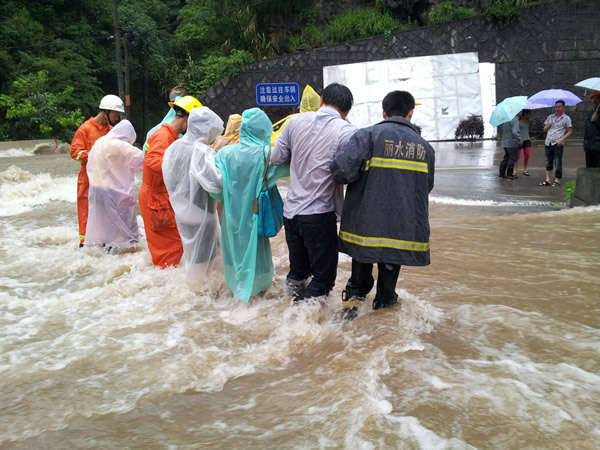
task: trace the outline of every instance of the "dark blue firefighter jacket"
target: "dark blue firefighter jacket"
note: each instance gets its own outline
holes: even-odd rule
[[[338,249],[362,263],[384,263],[414,266],[424,266],[430,263],[428,196],[434,185],[435,152],[431,145],[421,137],[414,126],[408,121],[399,117],[391,117],[380,123],[357,131],[342,150],[338,151],[331,165],[331,171],[336,183],[348,183],[345,197],[338,242]]]

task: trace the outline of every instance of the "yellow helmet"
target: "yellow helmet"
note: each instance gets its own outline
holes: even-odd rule
[[[170,107],[177,106],[185,111],[189,114],[192,109],[203,106],[199,100],[192,96],[187,95],[181,98],[175,102],[170,102],[168,103]]]

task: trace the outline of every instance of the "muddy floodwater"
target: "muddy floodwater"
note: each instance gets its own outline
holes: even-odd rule
[[[0,151],[0,447],[20,449],[59,448],[329,448],[518,449],[525,448],[598,449],[600,440],[600,207],[565,208],[564,186],[584,163],[581,141],[569,140],[564,156],[565,171],[562,187],[538,187],[544,178],[543,143],[534,142],[528,177],[521,175],[515,180],[499,179],[497,168],[504,151],[491,141],[476,144],[436,143],[436,186],[431,195],[431,266],[402,268],[398,282],[399,306],[374,313],[367,304],[351,324],[340,320],[341,292],[350,272],[350,258],[341,254],[336,286],[327,301],[291,306],[284,289],[288,260],[283,232],[271,240],[276,273],[272,288],[252,306],[233,299],[219,272],[194,289],[186,285],[182,268],[160,270],[152,266],[139,216],[142,245],[138,252],[110,255],[77,246],[76,187],[78,165],[65,154],[36,155],[19,148]],[[287,183],[282,179],[280,190],[285,196]]]

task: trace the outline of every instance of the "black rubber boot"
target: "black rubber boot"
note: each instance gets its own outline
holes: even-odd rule
[[[380,298],[376,297],[373,302],[373,310],[376,310],[384,308],[390,307],[396,304],[398,299],[398,295],[394,293],[394,298],[390,300],[386,301],[382,301]]]

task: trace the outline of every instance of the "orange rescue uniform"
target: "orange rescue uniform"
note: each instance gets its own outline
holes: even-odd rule
[[[140,211],[144,222],[147,241],[152,258],[153,264],[163,268],[178,264],[183,254],[183,245],[176,224],[174,211],[170,203],[168,193],[163,179],[162,164],[165,152],[169,145],[178,138],[177,133],[169,124],[164,124],[148,139],[148,149],[144,161],[142,185],[139,194]]]
[[[98,122],[95,118],[91,117],[78,128],[72,140],[70,148],[70,155],[75,160],[81,162],[80,170],[78,175],[77,194],[77,206],[80,243],[84,243],[88,214],[88,201],[89,181],[87,173],[87,162],[89,153],[96,140],[108,133],[112,127],[105,127]]]

